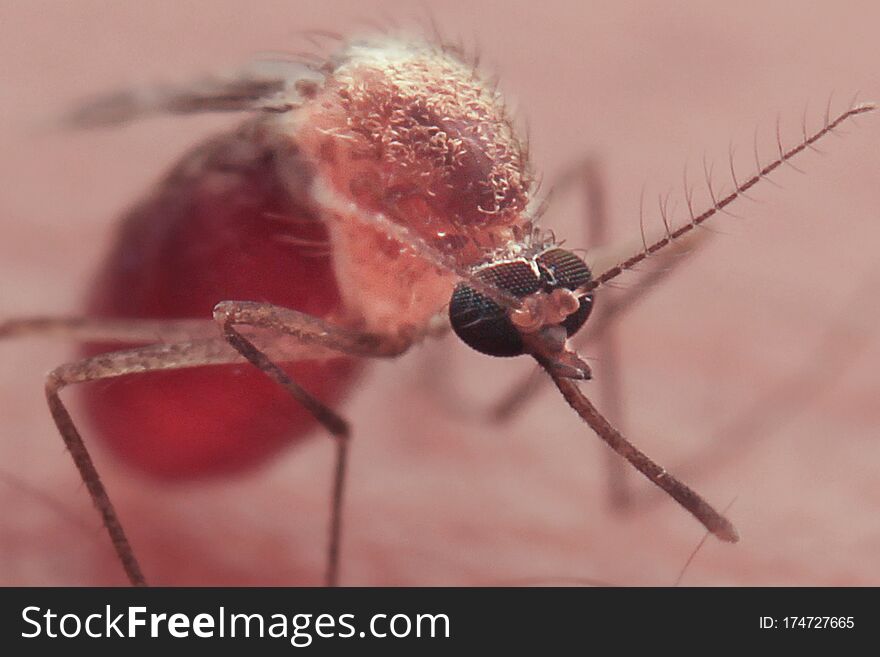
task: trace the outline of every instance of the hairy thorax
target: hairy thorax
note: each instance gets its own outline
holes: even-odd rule
[[[350,45],[329,67],[323,83],[306,92],[307,100],[298,112],[279,117],[280,127],[296,144],[297,156],[309,162],[315,174],[310,188],[313,204],[321,209],[333,242],[334,265],[347,309],[369,329],[381,332],[421,328],[448,303],[455,279],[391,237],[372,220],[377,217],[401,226],[423,243],[467,267],[512,240],[520,240],[531,230],[526,214],[532,180],[524,145],[518,138],[499,96],[461,56],[437,46],[391,39]]]

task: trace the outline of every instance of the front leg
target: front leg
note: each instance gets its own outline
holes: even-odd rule
[[[342,514],[348,459],[350,428],[346,421],[300,386],[264,352],[234,327],[239,326],[270,330],[293,337],[300,341],[356,356],[393,357],[402,354],[411,344],[411,339],[399,337],[349,331],[296,311],[268,304],[249,302],[224,301],[215,307],[214,317],[220,326],[228,343],[248,361],[285,389],[315,417],[336,438],[336,454],[332,490],[325,584],[334,587],[338,585],[339,563],[342,529]]]
[[[135,585],[144,585],[146,581],[137,559],[77,426],[60,396],[61,390],[71,385],[154,371],[190,368],[239,362],[245,357],[293,393],[338,440],[338,445],[331,525],[331,548],[328,552],[327,582],[334,585],[338,580],[338,549],[341,533],[341,505],[346,465],[347,423],[281,372],[286,380],[281,381],[272,374],[275,362],[290,362],[302,359],[327,358],[339,353],[362,357],[392,357],[405,351],[411,341],[396,337],[386,337],[343,329],[304,314],[263,304],[226,302],[218,306],[216,319],[224,328],[224,337],[214,337],[164,342],[85,358],[55,368],[47,377],[45,391],[52,417],[80,473],[94,505],[99,511],[130,582]],[[87,340],[100,336],[110,339],[164,340],[203,334],[203,325],[190,325],[189,321],[87,320],[61,318],[5,322],[0,337],[34,334],[59,334]],[[237,331],[232,327],[237,324],[273,331]]]

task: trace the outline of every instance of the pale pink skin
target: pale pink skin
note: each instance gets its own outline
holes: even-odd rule
[[[766,161],[776,147],[772,129],[779,110],[787,144],[799,135],[801,112],[810,101],[810,125],[817,126],[831,90],[840,109],[858,89],[862,99],[880,99],[875,31],[879,10],[870,4],[794,14],[759,1],[706,9],[583,8],[576,2],[509,9],[460,1],[436,10],[437,22],[451,35],[476,33],[481,50],[530,125],[534,162],[548,177],[588,152],[604,159],[614,236],[628,240],[638,236],[638,197],[646,181],[649,225],[656,224],[655,192],[681,189],[681,168],[690,157],[692,182],[701,181],[700,160],[705,149],[721,186],[729,187],[726,144],[733,139],[740,175],[750,174],[752,131],[761,125],[759,144]],[[427,361],[477,402],[495,398],[484,382],[507,382],[530,367],[527,361],[492,361],[449,339],[374,369],[342,410],[356,428],[342,573],[343,584],[498,584],[590,579],[616,584],[670,585],[704,531],[672,501],[652,501],[625,517],[606,509],[603,447],[549,389],[506,429],[469,421],[420,384]],[[353,3],[299,7],[280,2],[211,4],[210,16],[174,5],[16,4],[3,12],[0,54],[9,71],[0,110],[1,176],[0,315],[75,313],[117,214],[145,190],[188,145],[233,122],[231,117],[153,120],[118,131],[63,134],[44,127],[84,94],[159,80],[183,81],[205,71],[230,69],[256,51],[304,49],[295,31],[315,27],[355,33],[367,12]],[[775,178],[785,189],[765,184],[734,210],[748,220],[719,217],[720,235],[625,321],[621,333],[626,435],[674,472],[722,425],[801,368],[816,343],[861,283],[878,278],[880,121],[867,115],[841,139],[825,140],[826,159],[809,154],[795,162],[807,176],[783,169]],[[880,584],[880,459],[876,328],[880,315],[875,294],[866,294],[851,331],[868,340],[853,365],[794,418],[724,461],[688,474],[687,481],[719,507],[737,498],[729,513],[744,538],[736,547],[709,540],[687,571],[683,584]],[[327,439],[317,433],[308,444],[237,480],[161,488],[120,469],[103,453],[96,458],[151,582],[166,584],[319,583],[322,567],[331,453]],[[4,584],[124,584],[124,576],[52,425],[42,397],[43,373],[72,354],[70,345],[32,340],[0,344],[1,468],[62,503],[68,518],[20,487],[0,484],[0,581]],[[561,205],[544,222],[573,247],[584,246],[578,215]],[[412,15],[409,2],[377,3],[376,15]],[[601,354],[588,350],[595,376],[602,377]],[[841,359],[855,339],[840,345]],[[86,521],[85,532],[68,517]]]

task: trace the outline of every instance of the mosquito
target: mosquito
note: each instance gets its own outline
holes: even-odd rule
[[[100,269],[83,317],[15,319],[0,325],[0,336],[53,333],[84,343],[82,358],[53,369],[44,385],[50,412],[99,513],[130,583],[143,586],[147,581],[78,428],[59,394],[71,385],[126,376],[131,384],[98,391],[86,388],[85,408],[98,432],[121,458],[151,474],[169,478],[234,471],[266,459],[321,425],[336,445],[324,583],[339,584],[345,489],[351,426],[332,408],[355,383],[364,359],[398,357],[418,343],[449,328],[468,346],[491,357],[533,357],[577,415],[608,445],[724,542],[739,540],[733,524],[695,492],[630,443],[593,405],[580,386],[593,375],[570,341],[586,323],[603,287],[656,254],[664,254],[766,177],[852,117],[875,109],[871,104],[854,105],[786,151],[780,141],[778,156],[746,178],[734,179],[735,189],[698,214],[688,202],[690,220],[675,227],[664,217],[664,235],[649,241],[643,229],[641,245],[609,266],[594,269],[538,224],[553,194],[538,198],[535,172],[500,93],[461,50],[438,39],[383,35],[344,43],[331,57],[299,57],[293,72],[266,69],[189,86],[118,94],[99,99],[67,116],[69,127],[115,126],[154,114],[249,113],[241,125],[194,148],[124,217],[114,247]]]

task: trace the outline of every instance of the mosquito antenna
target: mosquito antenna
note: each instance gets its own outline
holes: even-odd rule
[[[740,184],[731,193],[714,202],[713,206],[696,217],[689,223],[683,225],[636,254],[601,273],[581,289],[582,292],[587,292],[606,284],[624,272],[631,270],[648,257],[690,231],[721,211],[762,180],[766,179],[769,174],[831,132],[841,124],[852,117],[875,110],[877,106],[871,102],[853,106],[832,120],[826,119],[822,128],[787,151],[780,150],[779,156],[765,166],[759,168],[754,175]]]
[[[547,358],[536,354],[534,357],[547,372],[569,405],[612,449],[627,460],[649,480],[663,490],[700,521],[703,526],[721,540],[728,542],[736,542],[740,537],[731,522],[718,512],[693,490],[670,474],[632,444],[600,414],[590,401],[580,390],[574,380],[562,376]]]

